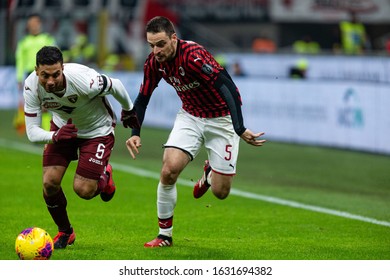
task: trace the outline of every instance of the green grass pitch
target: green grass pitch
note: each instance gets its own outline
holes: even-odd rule
[[[114,168],[114,177],[118,190],[112,201],[105,203],[98,197],[89,201],[82,200],[73,192],[72,183],[76,162],[71,164],[63,181],[63,188],[68,200],[68,213],[77,236],[75,244],[64,250],[54,250],[52,260],[390,260],[390,160],[388,156],[333,149],[278,143],[269,140],[261,149],[241,143],[239,160],[232,193],[226,200],[220,201],[209,192],[203,197],[197,200],[192,197],[192,188],[188,186],[200,177],[205,154],[201,153],[184,171],[178,184],[178,198],[174,222],[174,247],[155,249],[145,249],[142,245],[157,235],[156,199],[156,189],[163,151],[161,147],[170,131],[144,127],[142,134],[143,145],[137,159],[133,161],[123,144],[131,132],[118,125],[116,136],[116,144],[111,158]],[[0,127],[0,226],[2,234],[0,241],[0,260],[17,260],[14,245],[18,233],[25,228],[35,225],[44,228],[54,237],[57,230],[48,213],[42,195],[41,146],[30,144],[25,136],[18,136],[12,127],[12,111],[0,111],[1,122]]]

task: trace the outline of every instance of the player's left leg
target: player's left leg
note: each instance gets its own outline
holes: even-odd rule
[[[107,176],[107,182],[105,185],[104,179],[104,175],[101,176],[99,181],[98,182],[98,189],[101,189],[100,196],[103,201],[107,202],[111,200],[115,194],[116,188],[113,178],[113,170],[111,164],[108,163],[106,166],[106,170],[105,173]],[[99,188],[99,184],[103,186]]]
[[[194,187],[193,194],[194,198],[199,198],[203,196],[210,187],[215,196],[220,199],[224,199],[229,195],[232,183],[236,170],[236,164],[238,156],[239,145],[240,137],[235,133],[229,116],[226,117],[215,118],[205,120],[206,124],[204,129],[205,141],[204,145],[208,154],[208,160],[206,160],[203,169],[203,175],[197,182]]]
[[[194,198],[199,198],[203,196],[211,186],[212,193],[218,198],[221,199],[225,199],[229,195],[234,175],[230,174],[222,174],[217,172],[213,170],[208,160],[205,161],[203,176],[197,181],[194,187],[193,194]]]
[[[100,194],[103,201],[107,201],[111,200],[115,193],[116,187],[112,177],[112,167],[108,162],[114,143],[114,136],[111,134],[107,136],[90,139],[78,139],[79,143],[79,160],[74,179],[74,189],[78,196],[87,200],[91,199]]]
[[[224,199],[229,195],[234,175],[229,175],[221,174],[216,172],[212,172],[212,182],[210,182],[211,186],[211,190],[214,195],[218,198],[220,199]]]
[[[199,198],[203,196],[211,186],[211,180],[212,170],[208,160],[206,160],[203,169],[203,173],[202,177],[198,180],[194,187],[193,192],[194,199],[195,198]]]

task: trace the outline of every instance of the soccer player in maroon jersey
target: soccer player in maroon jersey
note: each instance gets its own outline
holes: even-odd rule
[[[177,115],[174,126],[164,147],[163,164],[157,190],[157,204],[159,231],[157,238],[145,243],[144,247],[163,247],[172,245],[173,214],[177,198],[176,184],[178,177],[190,161],[196,157],[202,146],[207,149],[208,158],[205,162],[202,178],[195,184],[193,194],[195,198],[200,198],[210,187],[214,195],[220,199],[224,199],[228,196],[236,169],[240,138],[254,146],[262,146],[266,140],[259,139],[265,132],[255,133],[245,127],[241,110],[241,98],[238,89],[225,69],[219,65],[210,53],[202,46],[194,42],[179,39],[171,21],[164,17],[159,16],[150,20],[146,26],[146,38],[152,50],[144,64],[144,79],[134,104],[140,123],[144,120],[145,112],[151,96],[161,78],[174,87],[182,102],[182,106]],[[125,142],[131,155],[135,159],[141,146],[140,129],[132,129],[132,136]]]

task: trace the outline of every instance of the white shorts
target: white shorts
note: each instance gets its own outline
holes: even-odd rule
[[[230,116],[211,118],[204,118],[194,117],[181,108],[177,115],[173,128],[164,147],[174,147],[182,150],[188,154],[192,160],[196,157],[203,144],[207,152],[210,165],[215,172],[228,175],[234,175],[236,171],[236,165],[238,156],[240,137],[235,133]]]

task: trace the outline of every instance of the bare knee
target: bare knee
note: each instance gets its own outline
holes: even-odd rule
[[[47,167],[43,167],[43,190],[45,195],[47,196],[51,196],[55,194],[60,190],[62,178],[65,172],[66,168],[67,167],[59,166],[49,166]]]
[[[213,193],[218,199],[223,200],[228,197],[228,196],[230,192],[230,185],[229,187],[213,188],[212,186],[212,191]]]
[[[180,174],[190,160],[187,154],[180,149],[172,148],[166,148],[164,152],[163,159],[163,165],[161,171],[160,177],[160,181],[165,185],[171,185],[175,184]]]
[[[179,171],[169,167],[170,166],[164,165],[163,165],[160,176],[162,177],[160,179],[163,184],[167,185],[171,185],[175,184],[177,180],[180,173]]]
[[[233,179],[233,176],[229,176],[216,173],[213,172],[212,174],[211,189],[213,193],[217,198],[222,200],[227,198],[230,192],[231,187]]]
[[[55,179],[56,178],[44,178],[43,182],[43,186],[45,195],[50,196],[51,196],[58,192],[61,187],[61,183],[60,181]]]
[[[74,190],[77,195],[81,198],[88,200],[93,198],[95,193],[96,193],[96,189],[97,188],[93,189],[87,186],[78,185],[74,185]]]
[[[77,195],[81,198],[88,200],[93,198],[95,196],[97,189],[97,181],[95,180],[84,178],[76,174],[74,182],[74,190]]]

